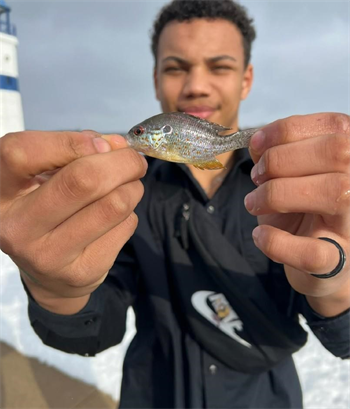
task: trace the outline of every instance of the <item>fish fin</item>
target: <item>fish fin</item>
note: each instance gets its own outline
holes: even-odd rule
[[[180,118],[185,116],[190,117],[194,119],[199,123],[209,128],[210,129],[214,129],[218,135],[221,132],[232,130],[232,128],[230,127],[226,127],[222,125],[212,122],[209,121],[203,118],[198,117],[193,115],[182,112],[173,112],[172,114],[180,117]]]
[[[232,128],[223,126],[215,123],[213,123],[213,128],[215,129],[217,134],[221,133],[222,132],[232,130]],[[225,136],[224,134],[223,136]]]
[[[210,129],[211,129],[215,130],[218,135],[222,132],[232,130],[232,128],[228,127],[212,122],[205,120],[207,119],[200,118],[198,119],[197,117],[199,123],[201,123]]]
[[[212,122],[209,121],[203,118],[194,117],[195,116],[189,115],[191,116],[195,118],[200,123],[201,123],[209,128],[210,128],[214,129],[218,134],[220,132],[232,130],[232,128],[228,127]]]
[[[208,169],[209,170],[222,169],[226,168],[220,161],[215,158],[206,162],[202,162],[194,164],[192,165],[195,167],[202,170]]]

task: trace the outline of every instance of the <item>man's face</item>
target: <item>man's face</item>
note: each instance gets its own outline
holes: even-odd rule
[[[244,51],[241,34],[234,24],[223,19],[208,20],[204,19],[195,19],[190,22],[171,22],[163,29],[159,40],[157,65],[154,75],[156,95],[161,104],[163,112],[182,111],[236,129],[238,125],[237,120],[240,101],[246,98],[250,90],[253,76],[252,66],[244,67]]]

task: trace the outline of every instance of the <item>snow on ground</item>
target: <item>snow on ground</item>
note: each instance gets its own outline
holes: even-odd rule
[[[305,328],[309,333],[309,339],[307,345],[295,354],[294,357],[302,386],[304,397],[304,404],[307,409],[350,409],[350,360],[342,360],[335,357],[325,349],[305,324]]]
[[[0,340],[9,344],[25,355],[36,358],[57,368],[61,371],[95,386],[102,391],[111,395],[117,401],[119,396],[123,358],[128,345],[135,333],[133,312],[128,311],[127,332],[121,344],[101,353],[97,357],[88,358],[67,354],[43,345],[30,326],[27,314],[27,299],[20,281],[17,269],[8,256],[1,253],[0,300]],[[318,340],[310,333],[308,344],[302,350],[295,354],[295,360],[299,373],[304,395],[305,409],[350,409],[350,360],[343,361],[334,357],[322,347]]]

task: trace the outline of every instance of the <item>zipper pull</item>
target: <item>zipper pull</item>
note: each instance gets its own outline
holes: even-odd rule
[[[188,203],[184,203],[182,209],[182,215],[180,227],[180,233],[182,245],[182,246],[186,251],[189,247],[188,227],[187,223],[190,217],[190,206]]]
[[[183,218],[187,221],[189,220],[190,216],[190,205],[188,203],[184,203],[182,207],[183,211],[182,212]]]
[[[187,221],[189,220],[190,216],[190,206],[188,203],[184,203],[178,215],[175,230],[175,236],[179,241],[183,249],[186,250],[189,248],[189,244],[188,231]]]

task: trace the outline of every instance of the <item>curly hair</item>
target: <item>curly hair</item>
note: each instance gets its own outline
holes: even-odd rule
[[[160,11],[153,25],[153,30],[151,34],[151,47],[155,62],[157,65],[157,56],[159,40],[162,31],[167,24],[172,21],[177,21],[179,22],[188,21],[195,18],[200,18],[215,19],[219,18],[227,20],[231,22],[238,28],[241,33],[243,38],[244,56],[245,68],[248,65],[251,57],[251,46],[256,36],[256,32],[253,24],[253,20],[248,17],[246,9],[239,4],[231,0],[173,0],[172,2],[164,6]]]

